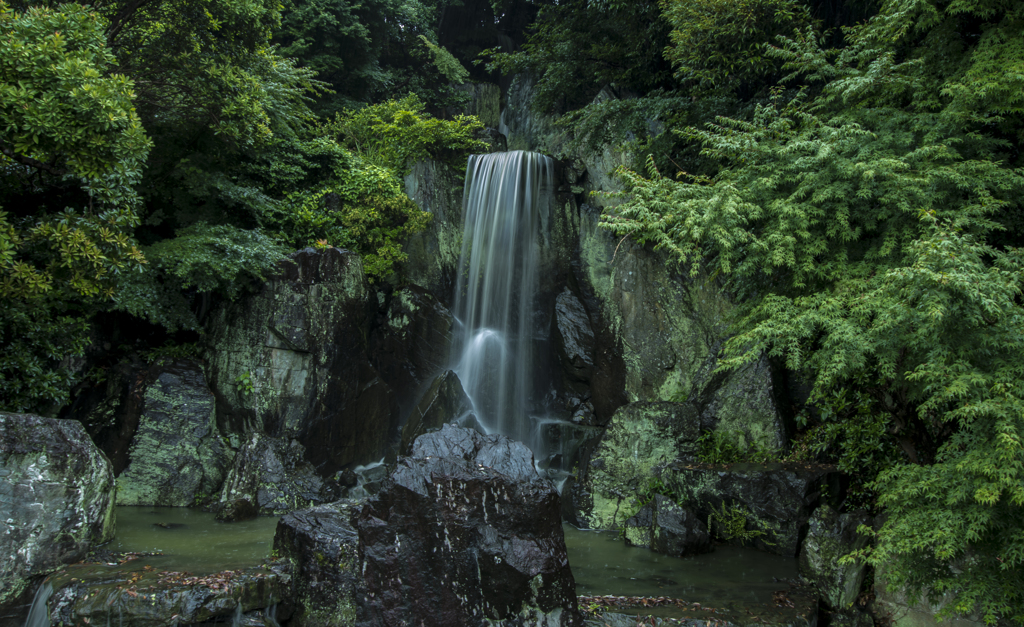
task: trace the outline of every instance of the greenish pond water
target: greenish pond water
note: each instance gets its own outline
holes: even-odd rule
[[[186,508],[118,506],[116,510],[116,531],[114,540],[104,547],[110,550],[141,553],[159,552],[164,554],[143,559],[161,570],[186,571],[199,575],[243,568],[260,564],[271,553],[278,517],[260,517],[246,522],[224,523],[216,521],[213,514]]]
[[[731,615],[757,613],[762,615],[773,607],[772,593],[787,587],[780,580],[797,578],[796,560],[737,547],[719,546],[713,553],[687,558],[670,557],[627,545],[614,532],[584,531],[563,525],[570,562],[579,596],[670,597],[700,604]],[[240,523],[220,523],[211,514],[184,508],[118,507],[116,537],[105,549],[136,553],[159,552],[163,555],[142,558],[132,564],[134,568],[149,564],[160,570],[185,571],[200,575],[255,566],[270,555],[278,517],[263,517]],[[644,612],[662,616],[682,616],[677,608],[653,608]]]

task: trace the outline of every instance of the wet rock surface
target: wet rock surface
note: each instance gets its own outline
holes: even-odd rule
[[[402,416],[406,415],[420,399],[423,389],[440,373],[446,369],[453,339],[452,332],[454,320],[447,308],[429,292],[417,286],[410,286],[392,293],[386,312],[380,316],[379,322],[369,339],[369,353],[371,361],[387,385],[395,392]]]
[[[227,515],[232,503],[246,501],[261,514],[280,514],[315,504],[336,500],[340,495],[341,486],[333,481],[322,479],[304,458],[305,448],[296,441],[270,437],[257,432],[247,436],[236,456],[221,490],[217,516]]]
[[[280,521],[274,547],[291,562],[295,576],[296,619],[300,625],[423,625],[429,627],[501,625],[578,626],[574,583],[569,567],[560,520],[558,495],[551,484],[535,474],[529,449],[500,436],[482,436],[474,431],[446,425],[442,430],[418,438],[413,453],[424,457],[403,457],[376,496],[362,503],[343,501],[291,513]]]
[[[569,566],[559,517],[559,497],[552,485],[538,476],[513,478],[498,469],[532,469],[532,456],[508,454],[518,449],[499,440],[476,452],[473,461],[460,456],[402,459],[379,495],[366,504],[357,521],[363,550],[365,586],[370,592],[363,599],[367,624],[402,624],[404,620],[429,625],[579,625],[576,607],[575,586]],[[477,433],[462,429],[466,440],[480,437]],[[444,438],[451,443],[453,433]],[[491,468],[481,462],[492,461]]]
[[[859,593],[867,571],[867,565],[863,563],[843,565],[838,564],[841,557],[868,544],[869,537],[857,533],[858,525],[870,525],[872,519],[864,512],[850,512],[841,514],[826,504],[818,508],[809,520],[807,535],[804,539],[799,557],[800,574],[811,582],[817,590],[820,598],[831,610],[847,610],[852,607]]]
[[[440,431],[421,436],[415,441],[411,450],[411,458],[447,458],[460,459],[501,474],[513,481],[533,482],[539,479],[534,464],[533,454],[525,444],[500,435],[483,435],[474,430],[445,424]]]
[[[654,251],[628,240],[620,241],[598,226],[600,208],[582,204],[579,221],[579,260],[573,271],[592,320],[597,312],[615,340],[609,344],[624,363],[623,387],[629,399],[637,401],[688,401],[700,411],[702,429],[732,432],[746,444],[773,451],[781,450],[786,443],[787,426],[780,409],[780,386],[769,362],[764,358],[727,373],[716,372],[718,352],[727,336],[727,319],[732,306],[722,289],[709,279],[685,277],[674,271],[663,251]],[[595,396],[605,386],[592,383]]]
[[[710,552],[714,549],[707,527],[707,522],[692,511],[681,507],[671,499],[661,494],[657,494],[638,513],[626,520],[623,526],[626,544],[650,549],[656,552],[677,557]]]
[[[109,624],[127,627],[172,627],[183,624],[231,621],[232,617],[249,612],[274,608],[277,620],[285,620],[290,616],[291,607],[288,602],[291,580],[285,564],[280,563],[198,577],[182,572],[160,571],[141,560],[118,565],[96,564],[78,564],[68,567],[48,580],[54,591],[49,601],[50,624],[81,627]]]
[[[698,410],[690,404],[661,402],[652,403],[638,402],[623,406],[614,415],[604,435],[584,469],[583,480],[575,486],[576,498],[582,508],[577,517],[589,527],[597,529],[616,529],[637,509],[629,510],[637,495],[655,476],[655,469],[669,464],[680,458],[688,460],[695,459],[700,434]]]
[[[441,429],[443,425],[459,418],[473,411],[472,403],[466,394],[458,377],[453,371],[449,370],[436,377],[411,413],[402,431],[402,436],[399,452],[407,456],[411,451],[413,442],[423,434]]]
[[[382,458],[390,437],[397,432],[399,413],[393,392],[369,361],[365,338],[376,303],[371,304],[360,258],[347,250],[331,249],[321,252],[307,248],[291,255],[281,266],[281,273],[263,285],[260,292],[213,311],[208,324],[208,376],[216,398],[221,429],[232,434],[260,431],[276,437],[295,439],[306,447],[307,457],[321,476],[330,476],[350,463],[365,463]]]
[[[274,541],[274,550],[291,565],[293,587],[291,593],[296,610],[290,624],[299,627],[347,627],[357,624],[357,605],[363,590],[358,532],[352,522],[353,517],[358,514],[360,504],[354,501],[340,501],[333,503],[291,513],[280,519]]]
[[[117,505],[191,506],[213,495],[220,488],[234,453],[224,443],[216,422],[214,397],[207,386],[201,367],[194,361],[180,360],[151,368],[152,381],[141,389],[142,399],[140,416],[130,446],[127,465],[118,477]]]
[[[582,382],[589,382],[594,368],[594,346],[595,338],[591,323],[582,302],[567,288],[555,298],[555,317],[558,340],[559,357],[562,363],[563,370],[571,379]]]
[[[114,477],[110,463],[89,438],[81,423],[76,421],[51,419],[28,414],[0,413],[0,519],[0,607],[12,602],[25,591],[31,578],[51,572],[65,564],[79,560],[92,546],[109,540],[114,535]]]
[[[718,540],[757,547],[761,550],[780,555],[796,556],[812,513],[822,501],[822,490],[828,486],[829,494],[839,494],[839,474],[834,467],[793,464],[734,464],[722,466],[675,462],[657,470],[657,474],[667,490],[681,506],[694,512],[701,518],[712,520],[712,532]],[[728,529],[739,530],[748,537],[733,534]]]
[[[413,164],[410,172],[404,179],[405,191],[421,210],[431,213],[432,219],[424,231],[411,236],[402,248],[409,257],[402,267],[405,276],[410,283],[420,286],[441,299],[444,305],[449,307],[453,304],[446,299],[451,298],[454,293],[462,245],[463,215],[462,201],[463,185],[459,173],[438,161],[428,160]]]

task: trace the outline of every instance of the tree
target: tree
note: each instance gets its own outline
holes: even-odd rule
[[[41,409],[66,400],[71,378],[59,364],[69,356],[80,355],[85,345],[86,312],[116,294],[118,277],[138,270],[144,260],[132,237],[138,199],[133,186],[139,181],[150,144],[133,106],[132,81],[111,71],[115,60],[105,45],[105,21],[89,8],[71,3],[56,9],[34,7],[19,13],[0,0],[0,183],[5,211],[0,211],[0,380],[0,405],[13,410]]]
[[[847,31],[845,48],[823,49],[815,32],[805,30],[771,53],[806,87],[797,94],[779,89],[749,122],[722,118],[703,129],[677,129],[723,165],[714,178],[683,176],[673,181],[651,167],[647,177],[623,170],[629,196],[604,222],[614,232],[667,249],[692,272],[718,273],[741,304],[735,335],[726,345],[724,367],[734,367],[768,352],[808,378],[823,426],[838,425],[844,451],[880,449],[888,441],[901,452],[863,478],[888,516],[873,547],[854,555],[884,569],[887,582],[917,595],[951,593],[956,602],[946,611],[981,611],[987,622],[1024,620],[1024,398],[1021,366],[1024,362],[1024,261],[1019,248],[1019,214],[1024,172],[1014,166],[1019,154],[1010,140],[1020,134],[1020,71],[995,72],[994,59],[1004,68],[1021,67],[1020,6],[1008,3],[922,3],[909,0],[888,0],[875,18]],[[856,457],[839,452],[845,470],[857,472]]]

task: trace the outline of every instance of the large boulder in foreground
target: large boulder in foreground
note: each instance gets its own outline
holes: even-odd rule
[[[416,457],[402,458],[378,494],[360,507],[347,501],[291,513],[280,521],[274,548],[294,563],[298,625],[320,627],[408,625],[431,627],[500,625],[511,626],[565,627],[580,624],[573,578],[569,567],[559,512],[559,497],[553,485],[536,474],[529,449],[502,436],[483,436],[471,430],[446,425],[442,430],[420,437],[413,446]]]
[[[155,369],[153,380],[141,390],[142,399],[141,410],[130,446],[127,465],[118,477],[117,504],[179,507],[192,506],[216,493],[220,488],[234,453],[224,442],[216,422],[214,397],[206,384],[205,377],[198,363],[188,360],[181,360],[161,365]]]
[[[273,436],[297,440],[306,447],[306,456],[321,476],[328,477],[349,464],[363,464],[383,458],[390,437],[397,433],[399,413],[394,394],[370,362],[366,344],[366,334],[377,305],[375,298],[372,303],[359,256],[351,252],[334,248],[319,252],[310,248],[294,253],[281,266],[280,274],[263,284],[259,292],[213,311],[208,324],[208,373],[222,427],[235,434],[261,430]]]
[[[293,581],[291,597],[297,609],[289,624],[295,627],[350,627],[357,624],[357,603],[363,593],[358,535],[352,520],[359,510],[360,503],[353,501],[340,501],[290,513],[279,521],[274,541],[274,552],[290,562]]]
[[[24,591],[32,577],[49,573],[64,565],[81,559],[91,546],[108,541],[114,534],[114,478],[110,462],[92,442],[79,421],[48,419],[33,415],[0,413],[0,519],[0,607],[14,599]]]

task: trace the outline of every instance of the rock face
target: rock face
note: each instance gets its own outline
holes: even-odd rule
[[[260,292],[213,312],[208,327],[208,372],[223,429],[235,433],[261,431],[271,436],[297,440],[306,447],[307,458],[322,476],[328,476],[350,463],[364,463],[382,458],[390,435],[397,433],[398,408],[392,391],[369,361],[365,339],[372,310],[359,256],[334,248],[323,252],[308,249],[292,254],[279,275],[263,285]]]
[[[54,591],[49,601],[50,624],[80,627],[103,625],[108,622],[126,627],[173,627],[179,624],[231,622],[233,616],[242,620],[234,624],[250,624],[245,613],[258,612],[259,619],[273,605],[277,610],[277,620],[286,620],[291,609],[287,601],[292,577],[279,565],[263,566],[221,573],[209,578],[192,577],[189,573],[159,572],[153,567],[135,566],[130,562],[114,569],[104,564],[76,564],[58,577],[50,578]]]
[[[732,307],[714,281],[689,279],[673,272],[665,253],[649,250],[628,240],[619,242],[597,226],[599,210],[585,205],[581,208],[579,281],[591,289],[603,315],[620,342],[626,369],[625,390],[631,400],[661,400],[692,403],[699,409],[701,429],[731,432],[743,440],[738,443],[772,451],[782,450],[787,440],[787,427],[778,409],[776,377],[765,358],[728,373],[715,373],[717,355],[726,336],[725,321]]]
[[[796,556],[811,514],[820,503],[823,489],[828,484],[830,494],[839,494],[839,473],[832,467],[807,468],[801,465],[765,464],[734,464],[726,466],[702,465],[677,462],[660,469],[659,476],[668,493],[674,495],[681,506],[694,512],[702,519],[712,521],[712,531],[717,538],[731,543],[750,545],[761,550],[781,555]]]
[[[161,366],[154,371],[155,379],[143,389],[141,410],[129,450],[127,465],[118,477],[117,503],[121,505],[190,506],[208,498],[219,490],[233,453],[223,442],[216,421],[214,396],[206,385],[205,378],[198,364],[192,361],[182,360]]]
[[[420,437],[414,450],[463,450],[474,461],[458,456],[402,459],[379,495],[364,506],[357,523],[363,548],[365,587],[375,592],[363,599],[368,624],[399,625],[405,621],[439,626],[484,624],[564,626],[578,624],[575,590],[561,529],[558,494],[548,482],[540,479],[532,469],[532,457],[517,444],[504,438],[485,438],[473,431],[446,427],[443,431]],[[437,444],[420,445],[426,439],[437,440]],[[455,439],[456,429],[465,435]],[[472,440],[473,448],[462,446]]]
[[[562,362],[563,370],[572,379],[582,382],[589,382],[594,368],[594,350],[595,336],[585,309],[582,302],[566,287],[563,292],[556,297],[555,306],[555,316],[558,339],[559,358]]]
[[[839,559],[850,552],[865,547],[869,538],[857,533],[858,525],[872,523],[870,518],[865,512],[853,512],[840,514],[826,504],[818,508],[810,519],[808,529],[799,558],[800,574],[813,583],[819,594],[819,598],[832,610],[847,610],[852,607],[860,591],[867,569],[866,563],[839,565]]]
[[[454,320],[450,312],[432,294],[417,286],[410,286],[397,291],[392,295],[386,312],[370,337],[369,350],[371,361],[385,382],[396,394],[402,416],[407,415],[419,400],[424,388],[439,374],[447,368],[453,339],[452,332]]]
[[[409,257],[402,267],[405,277],[411,283],[417,285],[442,298],[450,298],[454,293],[463,237],[463,209],[462,204],[463,186],[458,173],[440,162],[429,160],[414,164],[404,180],[406,192],[422,210],[432,214],[432,220],[425,230],[410,237],[402,249]],[[451,307],[451,302],[443,301],[444,305]]]
[[[274,548],[294,564],[297,625],[361,626],[413,625],[429,627],[503,625],[567,626],[580,624],[573,581],[562,534],[557,491],[534,472],[530,450],[502,436],[483,436],[471,430],[448,426],[419,438],[414,445],[414,457],[401,458],[379,494],[361,505],[348,500],[290,514],[280,522]]]
[[[309,509],[293,512],[280,519],[274,541],[274,551],[291,563],[293,580],[292,598],[296,608],[291,624],[297,627],[350,627],[357,624],[357,603],[362,592],[362,577],[358,533],[351,520],[359,511],[359,504],[352,501],[341,501]]]
[[[599,529],[616,529],[637,510],[631,506],[637,494],[645,488],[656,475],[656,469],[665,466],[679,459],[695,460],[700,433],[698,411],[690,404],[661,402],[655,403],[638,402],[623,406],[614,415],[601,441],[592,455],[589,466],[585,468],[584,481],[576,487],[587,494],[581,499],[587,505],[579,517],[588,527]]]
[[[80,422],[45,418],[32,415],[0,413],[0,509],[3,513],[0,526],[0,607],[16,598],[27,587],[29,578],[49,573],[63,565],[79,560],[93,545],[108,541],[114,535],[114,478],[110,463],[92,442]]]
[[[624,524],[625,538],[627,544],[647,548],[659,553],[674,556],[692,555],[714,551],[707,528],[706,519],[702,519],[690,510],[682,508],[671,499],[661,494],[656,494],[652,500]]]
[[[413,410],[403,428],[399,452],[404,455],[410,454],[413,442],[421,435],[441,429],[443,425],[461,417],[472,411],[473,407],[456,374],[449,370],[436,377],[424,396]]]
[[[304,448],[297,442],[274,438],[255,432],[248,435],[238,453],[224,483],[219,500],[226,505],[241,500],[249,503],[262,514],[278,515],[296,509],[336,499],[340,494],[340,487],[334,482],[325,480],[318,476],[311,464],[304,459]]]

